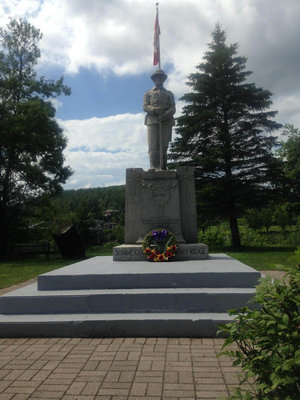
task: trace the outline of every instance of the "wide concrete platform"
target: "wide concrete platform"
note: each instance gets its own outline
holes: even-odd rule
[[[56,290],[105,289],[109,288],[113,289],[144,288],[189,288],[204,287],[208,288],[229,287],[239,287],[250,288],[256,285],[260,274],[252,268],[224,254],[215,254],[210,256],[208,260],[173,261],[165,263],[158,263],[143,261],[113,261],[111,256],[104,256],[96,257],[61,268],[39,276],[38,279],[38,290]]]
[[[220,323],[225,323],[231,320],[227,313],[228,309],[242,307],[253,297],[260,273],[228,256],[219,254],[202,261],[182,261],[166,263],[134,262],[122,262],[112,261],[112,257],[96,257],[39,276],[36,283],[0,296],[0,337],[115,337],[121,336],[166,337],[215,337]]]

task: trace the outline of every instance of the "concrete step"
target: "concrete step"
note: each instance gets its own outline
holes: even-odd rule
[[[91,289],[118,289],[141,288],[224,288],[228,287],[237,288],[252,288],[257,284],[260,277],[260,273],[236,260],[224,254],[214,254],[207,260],[200,260],[180,261],[165,263],[156,263],[144,261],[113,261],[111,256],[103,257],[96,257],[73,264],[39,276],[38,279],[38,290],[68,290]]]
[[[171,313],[146,313],[134,314],[131,313],[127,314],[69,314],[35,315],[0,315],[0,337],[100,337],[216,337],[219,324],[230,322],[234,318],[226,313],[195,313],[191,314]]]
[[[113,261],[111,257],[96,257],[39,276],[37,284],[29,285],[0,297],[0,337],[101,337],[134,336],[149,337],[153,336],[170,337],[216,337],[218,324],[229,322],[232,318],[227,314],[228,309],[244,307],[253,296],[255,292],[254,286],[258,283],[260,273],[224,254],[210,256],[208,260],[179,261],[167,263],[152,263],[145,261]]]
[[[35,284],[32,284],[0,297],[0,314],[33,314],[88,313],[141,313],[170,312],[174,313],[225,312],[232,308],[243,307],[254,295],[256,289],[250,288],[207,288],[141,289],[109,289],[61,291],[38,291]]]

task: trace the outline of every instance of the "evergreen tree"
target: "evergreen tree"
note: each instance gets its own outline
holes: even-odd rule
[[[245,208],[253,207],[253,203],[263,191],[277,168],[277,162],[272,153],[272,149],[276,142],[275,138],[267,134],[281,126],[271,119],[276,115],[276,111],[264,111],[271,106],[271,92],[258,87],[253,83],[248,83],[247,79],[251,72],[245,70],[246,58],[237,55],[238,44],[226,45],[226,33],[217,24],[208,50],[205,54],[203,62],[197,66],[197,72],[189,74],[187,84],[192,88],[192,92],[184,95],[181,100],[187,103],[183,109],[183,115],[177,119],[177,131],[178,135],[171,146],[170,159],[174,162],[173,166],[182,163],[195,166],[200,208],[199,212],[204,212],[208,215],[227,217],[230,223],[233,246],[238,248],[241,244],[237,221],[238,213]]]
[[[23,211],[28,212],[28,202],[42,194],[50,194],[57,191],[71,174],[70,168],[64,165],[63,151],[66,146],[66,139],[63,135],[62,130],[54,118],[56,110],[50,100],[63,93],[69,95],[71,90],[63,84],[63,78],[55,82],[38,76],[34,68],[40,55],[38,43],[42,36],[39,30],[26,21],[12,19],[6,29],[0,29],[0,188],[0,250],[3,254],[9,236],[14,236],[13,229],[19,222]]]

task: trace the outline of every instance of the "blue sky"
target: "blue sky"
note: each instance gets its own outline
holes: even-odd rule
[[[42,56],[37,67],[38,73],[50,79],[57,79],[64,75],[65,83],[73,89],[70,97],[62,96],[54,101],[57,108],[56,116],[68,139],[68,146],[65,152],[66,161],[75,172],[64,188],[98,187],[124,183],[126,168],[139,167],[148,169],[146,134],[142,104],[143,93],[152,87],[150,76],[154,68],[152,64],[153,46],[153,28],[155,16],[155,0],[0,0],[0,26],[6,26],[10,17],[26,19],[41,30],[43,38],[40,44]],[[161,51],[162,65],[168,76],[165,86],[175,94],[177,109],[176,116],[180,115],[182,104],[178,99],[190,89],[185,84],[187,76],[201,60],[211,38],[211,32],[218,21],[226,31],[228,43],[239,43],[239,54],[248,57],[247,69],[253,71],[249,80],[273,93],[273,109],[278,111],[277,122],[292,123],[300,129],[300,0],[160,0]]]
[[[104,77],[100,75],[95,69],[89,70],[86,68],[82,68],[77,75],[65,75],[64,80],[65,84],[72,88],[72,95],[68,97],[63,96],[58,99],[63,103],[63,106],[58,108],[56,116],[62,119],[72,119],[76,118],[81,119],[95,117],[106,117],[111,115],[127,113],[137,113],[141,112],[141,101],[146,87],[152,86],[152,82],[147,74],[140,74],[133,76],[117,76],[110,74]]]

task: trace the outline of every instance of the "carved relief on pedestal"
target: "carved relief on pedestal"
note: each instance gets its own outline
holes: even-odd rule
[[[143,179],[141,183],[141,230],[137,242],[141,242],[146,233],[153,229],[162,228],[170,230],[176,237],[178,242],[184,242],[181,230],[181,222],[179,200],[179,193],[178,184],[176,179]]]

